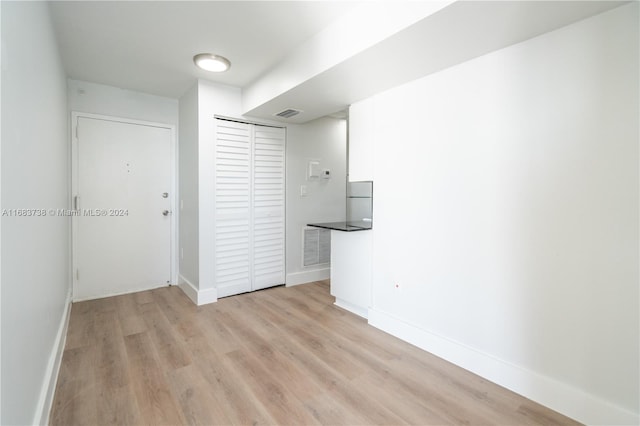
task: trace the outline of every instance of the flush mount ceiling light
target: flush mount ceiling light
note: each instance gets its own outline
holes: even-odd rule
[[[200,53],[202,54],[195,55],[193,59],[196,66],[204,70],[212,72],[223,72],[229,69],[231,64],[229,60],[221,56],[213,54],[207,53]]]

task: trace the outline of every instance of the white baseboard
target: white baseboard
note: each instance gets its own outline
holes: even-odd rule
[[[517,366],[460,343],[432,333],[397,318],[384,312],[369,309],[369,324],[444,359],[543,405],[585,424],[598,425],[640,425],[640,416],[567,384]]]
[[[302,284],[329,279],[330,277],[331,267],[326,268],[292,273],[286,275],[286,287]]]
[[[55,340],[53,349],[48,362],[34,417],[33,424],[45,425],[49,424],[49,418],[51,410],[65,345],[71,310],[72,298],[71,288],[65,301],[65,307],[58,329]]]
[[[368,310],[355,305],[345,301],[341,299],[336,298],[334,304],[339,307],[357,315],[365,319],[369,318],[368,317]]]
[[[198,306],[216,302],[218,298],[217,289],[213,288],[200,290],[188,280],[181,275],[179,275],[178,280],[178,285],[181,290],[187,295],[192,302]]]
[[[197,305],[198,297],[198,291],[196,287],[192,283],[186,279],[182,275],[178,275],[178,286],[193,303]]]

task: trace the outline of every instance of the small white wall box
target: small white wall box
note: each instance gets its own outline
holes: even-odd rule
[[[323,169],[321,173],[321,177],[324,179],[328,179],[332,176],[331,175],[330,169]]]
[[[320,164],[318,161],[309,161],[308,164],[308,177],[311,178],[319,178],[321,173]]]

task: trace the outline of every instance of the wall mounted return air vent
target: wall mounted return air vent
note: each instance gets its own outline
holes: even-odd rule
[[[302,112],[301,110],[291,109],[286,109],[276,114],[273,114],[276,116],[286,118],[290,118]]]

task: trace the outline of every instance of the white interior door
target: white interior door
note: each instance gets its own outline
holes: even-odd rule
[[[74,190],[78,197],[74,222],[75,300],[89,299],[159,287],[171,283],[172,265],[171,251],[172,209],[171,161],[172,129],[86,117],[77,117],[77,143],[74,156],[76,167]]]
[[[251,199],[252,187],[251,183],[252,167],[252,127],[248,124],[216,119],[215,179],[215,276],[218,298],[251,291],[252,246],[251,223]]]
[[[256,290],[285,283],[285,132],[283,128],[256,125],[254,129],[253,218],[253,282],[252,289]]]
[[[215,203],[215,275],[218,297],[223,297],[285,283],[285,129],[216,119]]]

